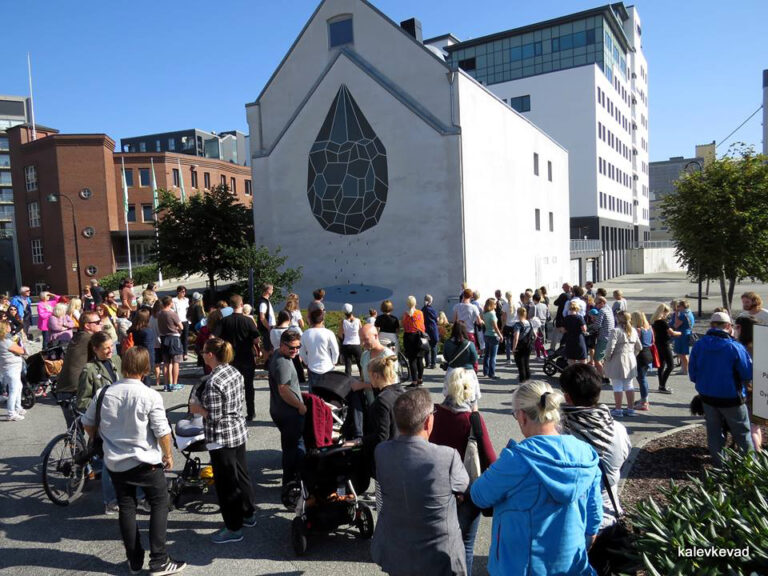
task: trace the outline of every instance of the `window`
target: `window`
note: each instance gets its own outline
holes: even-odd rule
[[[93,265],[89,265],[88,267],[87,265],[85,272],[87,276],[91,277],[95,276],[98,272],[98,268],[97,267]]]
[[[192,170],[191,173],[191,186],[194,188],[198,188],[198,175],[196,170]]]
[[[520,97],[510,98],[509,100],[509,104],[512,108],[521,113],[531,111],[530,99],[530,95],[525,95]]]
[[[220,185],[224,187],[227,184],[225,175],[221,175],[220,180]]]
[[[210,189],[211,185],[210,177],[210,173],[206,172],[204,174],[204,188],[206,189]]]
[[[552,182],[553,180],[553,171],[552,162],[550,161],[547,162],[548,168],[548,181]]]
[[[38,188],[37,171],[35,165],[25,166],[26,192],[36,191]]]
[[[153,208],[152,204],[142,204],[142,222],[152,222],[154,219]]]
[[[539,157],[538,153],[534,153],[533,156],[533,164],[534,174],[538,176],[539,174]]]
[[[553,212],[549,212],[549,231],[552,232],[554,231],[554,216]]]
[[[251,196],[252,194],[252,185],[250,180],[245,180],[245,195],[247,196]]]
[[[161,150],[161,140],[159,139],[157,139],[155,143],[155,147],[157,152],[160,152]]]
[[[179,187],[180,185],[180,176],[179,169],[172,169],[173,185],[175,187]]]
[[[10,167],[10,156],[7,154],[0,154],[0,167],[4,167],[6,168]]]
[[[330,48],[353,43],[353,35],[352,16],[346,16],[340,19],[329,23],[329,44]]]
[[[540,219],[540,209],[536,208],[535,211],[535,230],[539,231],[541,229],[540,226],[541,226]]]
[[[151,185],[150,174],[150,168],[139,168],[140,182],[140,187],[148,187]]]
[[[127,221],[130,223],[131,222],[136,222],[136,207],[134,204],[130,204],[128,207]]]
[[[39,204],[36,200],[28,204],[28,208],[29,228],[35,228],[40,227],[40,209]]]
[[[129,187],[134,187],[133,169],[125,169],[124,174],[125,172],[125,176],[126,186]]]
[[[9,172],[0,172],[0,185],[9,185],[9,187],[12,183],[11,173]]]
[[[460,60],[458,64],[460,68],[466,71],[471,71],[476,69],[476,58],[472,57],[466,59]]]
[[[175,139],[173,138],[168,138],[168,150],[171,151],[175,151],[176,147],[175,146]]]
[[[234,194],[237,192],[236,183],[236,179],[233,177],[231,177],[230,182],[230,192]]]
[[[43,255],[42,240],[36,239],[31,241],[32,259],[32,264],[43,264]]]
[[[85,227],[82,231],[83,236],[88,239],[92,238],[95,234],[95,230],[93,227],[87,226],[89,227]]]
[[[142,152],[146,152],[146,142],[139,142],[139,151]]]
[[[0,136],[0,150],[9,150],[9,140],[8,138],[4,136]]]

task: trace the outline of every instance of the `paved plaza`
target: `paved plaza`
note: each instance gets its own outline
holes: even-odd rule
[[[0,573],[32,575],[95,574],[128,574],[116,516],[104,516],[99,482],[87,482],[83,496],[69,507],[57,507],[44,496],[40,475],[41,453],[50,439],[64,430],[65,424],[60,410],[49,397],[36,405],[21,423],[0,422],[0,550]],[[188,561],[187,574],[361,575],[382,573],[370,560],[369,542],[357,539],[355,530],[346,530],[311,538],[307,556],[297,559],[290,544],[290,514],[280,503],[280,460],[279,435],[268,415],[268,389],[266,379],[256,380],[257,418],[249,425],[248,460],[257,500],[258,526],[246,530],[244,541],[219,547],[209,543],[208,536],[222,524],[213,493],[189,500],[188,506],[170,513],[167,536],[170,555]],[[675,392],[667,396],[652,394],[657,387],[656,375],[649,376],[651,411],[625,420],[634,446],[670,428],[701,421],[688,415],[688,404],[693,394],[693,385],[676,369],[669,383]],[[652,312],[658,304],[694,292],[696,287],[679,274],[668,273],[644,276],[626,276],[604,284],[607,289],[621,288],[629,302],[629,309]],[[511,438],[522,439],[510,412],[511,391],[516,387],[515,370],[505,367],[501,357],[500,381],[481,380],[482,392],[481,409],[497,452]],[[491,518],[483,518],[476,544],[475,574],[485,574]],[[438,401],[442,384],[442,370],[425,372],[425,383]],[[167,407],[187,401],[188,389],[163,394]],[[192,382],[200,373],[191,362],[184,366],[182,382]],[[704,302],[705,315],[720,303],[715,285],[710,299]],[[738,294],[749,288],[766,295],[761,286],[741,285],[736,289],[735,304],[739,308]],[[543,377],[540,361],[531,360],[534,377]],[[609,403],[613,396],[606,386],[602,400]],[[143,516],[142,527],[146,528],[148,516]],[[183,458],[175,457],[177,469]]]

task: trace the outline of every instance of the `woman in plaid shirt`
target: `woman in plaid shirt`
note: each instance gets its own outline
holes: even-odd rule
[[[190,412],[204,415],[205,435],[213,469],[214,483],[225,527],[211,536],[212,543],[220,544],[243,540],[242,526],[251,527],[256,525],[253,490],[246,463],[246,442],[247,434],[245,420],[242,414],[245,401],[243,376],[230,363],[234,355],[232,347],[228,342],[216,337],[210,337],[203,348],[203,359],[212,371],[203,391],[200,404],[190,404]]]

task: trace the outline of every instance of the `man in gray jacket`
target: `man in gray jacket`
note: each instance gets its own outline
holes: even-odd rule
[[[456,497],[468,489],[469,479],[459,454],[452,448],[429,443],[428,439],[434,424],[433,406],[428,389],[414,389],[400,396],[394,404],[394,415],[400,436],[377,446],[375,454],[377,477],[383,496],[383,503],[373,537],[372,558],[386,573],[398,576],[430,574],[466,575],[465,552],[457,516]]]

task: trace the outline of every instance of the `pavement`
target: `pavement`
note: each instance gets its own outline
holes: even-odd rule
[[[51,398],[45,398],[32,408],[23,422],[0,421],[0,551],[0,575],[128,574],[116,516],[105,516],[98,482],[87,482],[83,496],[66,508],[53,505],[43,493],[40,471],[42,453],[49,440],[65,429],[64,416]],[[332,534],[310,537],[308,555],[297,559],[290,544],[290,525],[293,515],[280,504],[280,453],[279,434],[268,416],[268,387],[265,379],[256,380],[256,419],[249,424],[248,463],[256,494],[258,525],[245,531],[244,541],[216,547],[207,538],[222,525],[214,494],[192,495],[187,504],[169,514],[167,542],[170,555],[188,561],[187,574],[312,575],[353,575],[382,574],[370,559],[370,542],[357,539],[355,530],[341,529]],[[692,384],[676,369],[670,380],[673,395],[654,394],[657,384],[656,375],[649,376],[651,410],[634,418],[623,418],[634,446],[676,427],[702,422],[688,413],[688,404],[694,393]],[[480,379],[483,395],[480,405],[496,450],[501,450],[510,438],[523,439],[511,414],[511,393],[517,386],[515,369],[504,366],[504,359],[500,357],[499,380]],[[681,274],[672,273],[640,276],[625,276],[603,284],[608,290],[622,289],[632,311],[638,309],[651,313],[659,303],[684,296],[697,288]],[[486,574],[491,518],[482,518],[475,548],[475,574]],[[425,383],[437,401],[442,387],[442,370],[426,370]],[[187,401],[189,386],[181,391],[162,393],[167,407]],[[200,373],[191,361],[183,366],[181,382],[192,383]],[[720,303],[714,285],[710,299],[704,301],[705,316]],[[765,286],[745,284],[737,287],[735,301],[739,304],[738,295],[749,288],[766,295]],[[533,378],[546,378],[541,371],[541,362],[531,360]],[[148,516],[142,515],[140,522],[146,547]],[[610,404],[613,394],[607,386],[600,400]],[[174,462],[178,470],[184,460],[177,454]]]

